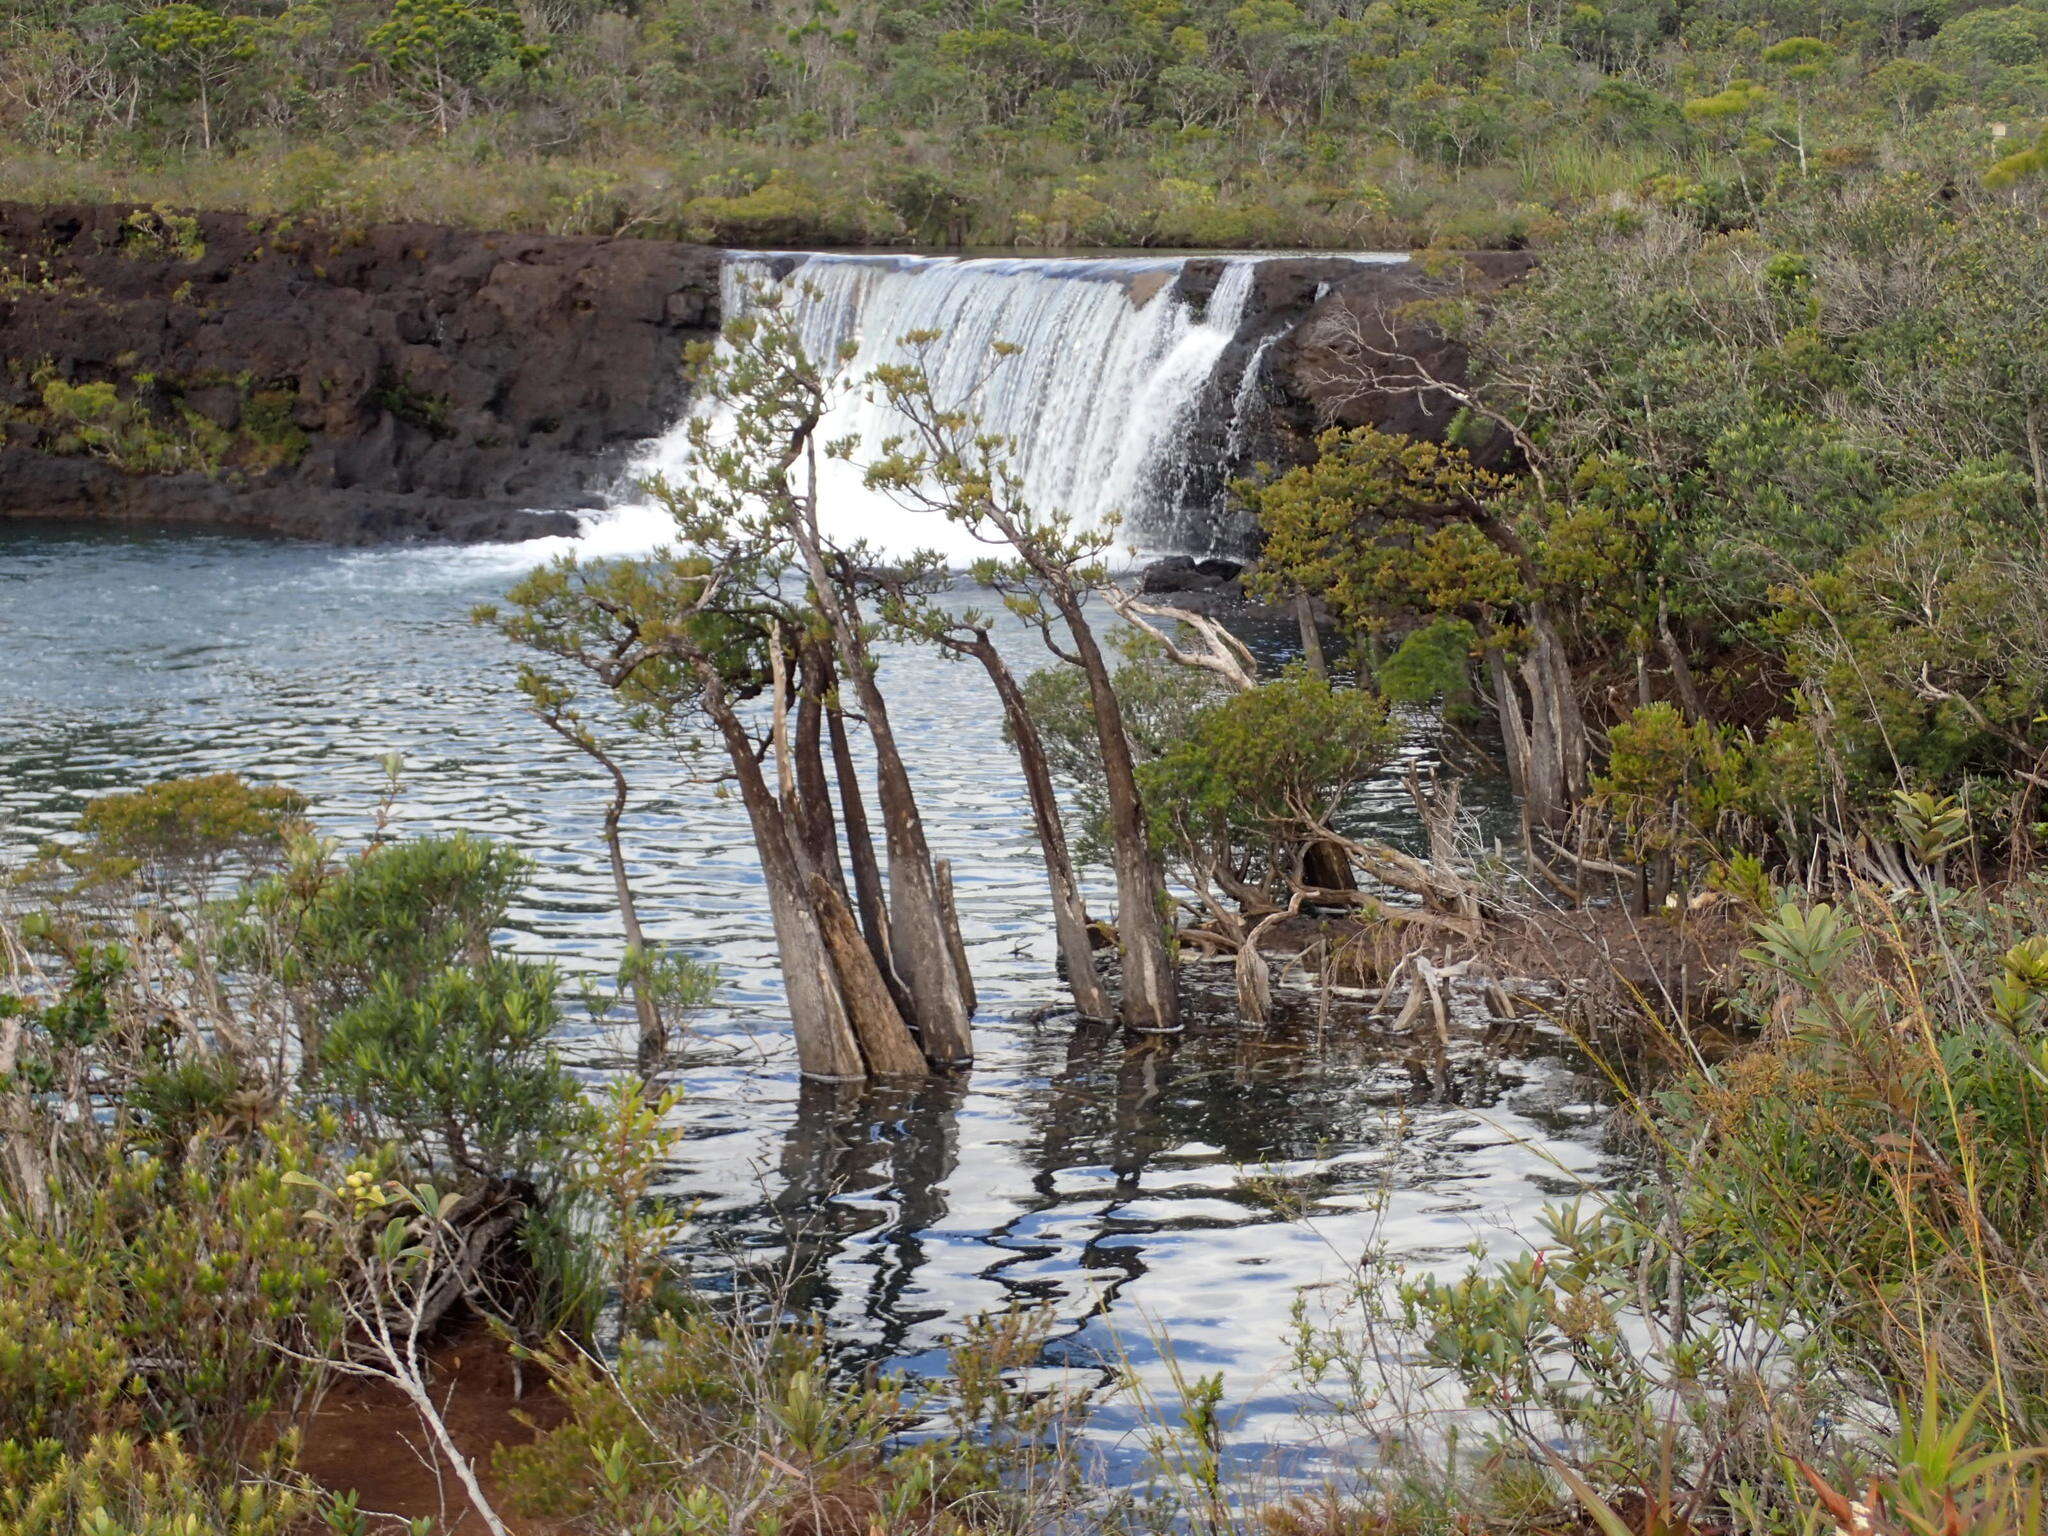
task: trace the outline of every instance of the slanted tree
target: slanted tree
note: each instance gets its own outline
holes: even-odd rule
[[[1107,790],[1109,828],[1118,896],[1118,945],[1123,975],[1122,1018],[1140,1031],[1171,1032],[1180,1029],[1178,980],[1167,928],[1168,892],[1151,839],[1136,768],[1108,661],[1086,611],[1087,599],[1110,580],[1103,557],[1111,546],[1113,529],[1081,529],[1068,512],[1031,507],[1011,462],[1014,444],[982,430],[971,402],[940,402],[922,361],[875,370],[871,381],[909,425],[909,430],[884,442],[882,455],[867,467],[867,482],[918,508],[937,513],[1001,553],[976,564],[974,578],[1000,592],[1009,610],[1036,628],[1052,654],[1080,670],[1087,683]],[[903,339],[915,354],[937,342],[936,332],[913,332]],[[1016,349],[997,344],[992,367]]]
[[[754,523],[731,525],[709,517],[685,524],[694,552],[666,550],[638,561],[585,562],[568,557],[524,580],[508,597],[513,624],[524,633],[555,635],[559,651],[601,657],[607,683],[639,724],[675,737],[707,725],[724,751],[727,779],[736,785],[753,831],[783,971],[801,1068],[809,1076],[840,1079],[923,1070],[924,1063],[864,944],[843,942],[852,921],[810,863],[790,796],[770,785],[764,763],[773,754],[780,780],[787,764],[781,731],[771,728],[766,741],[740,704],[770,686],[778,663],[770,653],[790,627],[776,572],[789,549]]]
[[[555,671],[522,663],[516,683],[537,719],[602,770],[612,788],[604,809],[602,830],[626,947],[619,974],[634,1011],[638,1036],[637,1052],[642,1072],[653,1071],[669,1048],[669,1013],[702,1002],[709,985],[709,974],[680,957],[657,952],[648,944],[627,862],[622,825],[632,791],[617,747],[602,736],[583,707],[575,684]],[[490,604],[477,609],[473,617],[547,658],[566,664],[614,695],[627,686],[619,657],[609,648],[593,648],[587,628],[541,622],[537,615],[551,612],[546,595],[551,581],[546,574],[515,590],[509,614]],[[667,703],[655,668],[648,668],[628,712],[628,723],[646,727],[660,720]]]
[[[748,312],[728,320],[716,358],[699,387],[737,407],[723,438],[702,417],[692,426],[693,450],[700,471],[694,482],[663,491],[685,526],[735,528],[772,541],[809,580],[809,614],[829,639],[841,685],[851,685],[874,749],[878,800],[888,858],[890,956],[926,1056],[935,1062],[960,1065],[973,1058],[969,985],[961,973],[958,928],[949,917],[912,782],[896,737],[870,645],[870,622],[862,610],[864,574],[875,562],[864,546],[840,547],[822,531],[818,498],[819,425],[829,408],[832,386],[818,360],[808,357],[776,293],[759,293]],[[830,451],[849,454],[852,444],[833,444]]]

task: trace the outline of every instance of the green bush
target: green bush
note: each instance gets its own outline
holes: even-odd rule
[[[265,971],[304,1000],[316,1034],[321,1021],[365,997],[387,979],[403,991],[419,990],[453,965],[488,961],[494,931],[503,925],[511,901],[526,879],[528,864],[514,849],[458,834],[380,844],[343,858],[315,845],[301,845],[287,871],[251,886],[241,901],[241,922],[231,939],[229,954],[239,962]]]
[[[343,1104],[367,1142],[396,1144],[419,1171],[484,1179],[523,1174],[548,1187],[559,1178],[570,1139],[588,1122],[578,1085],[559,1064],[549,1043],[560,1023],[554,969],[503,957],[418,979],[385,973],[363,997],[333,1017],[321,1042],[319,1082]]]
[[[214,1486],[207,1467],[173,1434],[145,1441],[112,1435],[96,1437],[75,1454],[50,1443],[27,1447],[0,1441],[0,1536],[298,1536],[315,1516],[316,1500],[306,1492],[282,1482],[253,1479]]]
[[[340,1316],[331,1291],[345,1264],[330,1232],[303,1220],[309,1204],[291,1176],[327,1167],[317,1128],[283,1119],[255,1129],[231,1119],[198,1129],[170,1152],[142,1152],[118,1137],[99,1149],[73,1149],[56,1181],[40,1191],[0,1186],[0,1414],[0,1442],[24,1450],[47,1440],[73,1456],[85,1456],[99,1434],[151,1437],[173,1431],[209,1467],[231,1467],[261,1448],[273,1412],[288,1421],[318,1375],[293,1355],[320,1356],[337,1341]]]

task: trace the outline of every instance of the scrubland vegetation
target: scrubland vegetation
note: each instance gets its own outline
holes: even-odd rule
[[[1482,0],[846,0],[556,0],[513,7],[482,0],[241,0],[98,7],[13,0],[0,11],[0,193],[37,200],[114,198],[359,220],[405,218],[572,233],[638,233],[751,245],[800,243],[1391,247],[1549,242],[1563,218],[1614,194],[1684,197],[1744,205],[1781,180],[1864,180],[1908,170],[1960,181],[2037,169],[2048,20],[2031,4],[1679,4],[1650,0],[1522,6]]]
[[[219,778],[96,801],[69,845],[10,884],[0,1004],[0,1533],[261,1533],[376,1525],[295,1471],[296,1428],[327,1383],[367,1372],[436,1421],[428,1344],[456,1317],[488,1320],[566,1416],[490,1472],[507,1506],[590,1533],[1187,1528],[1295,1533],[1475,1531],[1981,1533],[2042,1529],[2048,1404],[2048,893],[2040,866],[2048,767],[2048,268],[2038,206],[2045,13],[2034,7],[1488,7],[1482,4],[526,8],[332,5],[7,8],[0,80],[10,190],[749,241],[1543,245],[1541,266],[1516,287],[1428,308],[1470,359],[1459,378],[1423,377],[1366,331],[1320,338],[1356,390],[1420,389],[1460,407],[1445,443],[1333,430],[1315,460],[1239,487],[1265,543],[1257,584],[1329,620],[1298,667],[1264,674],[1220,625],[1158,613],[1108,580],[1113,536],[1025,503],[1001,444],[911,368],[876,377],[909,424],[890,444],[817,444],[832,360],[802,358],[771,302],[732,324],[702,386],[734,404],[736,437],[699,443],[703,480],[665,489],[681,542],[650,560],[552,565],[480,617],[526,649],[525,695],[606,784],[626,958],[602,1015],[636,1035],[641,1075],[593,1100],[550,1054],[569,989],[492,944],[523,871],[515,853],[464,839],[322,845],[292,792]],[[1272,1016],[1279,936],[1370,983],[1399,1028],[1441,1006],[1445,977],[1507,981],[1504,936],[1548,924],[1641,947],[1663,934],[1714,948],[1713,1030],[1652,978],[1628,1003],[1632,1054],[1611,1059],[1640,1178],[1552,1215],[1535,1251],[1445,1281],[1365,1253],[1345,1305],[1302,1305],[1295,1367],[1327,1398],[1326,1426],[1380,1455],[1357,1483],[1267,1502],[1224,1482],[1226,1428],[1200,1386],[1161,1416],[1169,1494],[1148,1511],[1088,1499],[1059,1430],[1073,1406],[1011,1390],[1038,1337],[1028,1315],[967,1327],[951,1396],[834,1374],[828,1343],[778,1315],[680,1296],[662,1257],[684,1215],[648,1197],[672,1118],[661,1063],[706,980],[636,936],[614,730],[708,746],[751,817],[804,1068],[834,1078],[948,1073],[973,1055],[974,979],[889,718],[882,640],[935,644],[985,668],[1019,754],[1076,1012],[1164,1035],[1187,1023],[1191,955],[1229,959],[1235,1028]],[[994,555],[975,575],[1049,661],[1021,674],[931,561],[885,565],[819,531],[817,451],[858,452],[874,486],[977,532]],[[1416,848],[1358,836],[1346,797],[1387,762],[1395,708],[1434,707],[1515,790],[1519,846],[1481,846],[1447,782],[1415,781]],[[1076,864],[1111,870],[1117,922],[1091,920]],[[871,791],[846,742],[857,728],[875,753]]]
[[[997,553],[975,574],[1050,661],[1023,675],[933,562],[882,563],[820,531],[812,438],[834,385],[764,295],[704,365],[735,426],[698,444],[705,477],[665,488],[680,544],[646,560],[558,561],[477,616],[524,648],[526,699],[616,795],[608,825],[623,920],[630,798],[613,732],[650,733],[737,786],[755,831],[802,1064],[822,1076],[943,1073],[972,1053],[974,1000],[946,872],[921,844],[916,782],[890,738],[881,638],[939,645],[986,668],[1033,792],[1065,784],[1075,815],[1035,816],[1076,1010],[1167,1033],[1189,1021],[1192,956],[1228,956],[1236,995],[1217,1023],[1255,1029],[1276,1007],[1273,936],[1312,921],[1311,963],[1365,970],[1400,1029],[1511,963],[1498,939],[1535,921],[1723,937],[1714,1030],[1651,982],[1604,1045],[1640,1176],[1550,1214],[1534,1250],[1447,1280],[1367,1251],[1345,1295],[1302,1298],[1293,1368],[1323,1400],[1320,1429],[1374,1455],[1342,1486],[1272,1495],[1229,1479],[1227,1416],[1207,1379],[1154,1414],[1161,1480],[1149,1501],[1105,1501],[1063,1430],[1087,1404],[1017,1388],[1044,1328],[1031,1312],[967,1322],[943,1392],[838,1373],[828,1343],[764,1297],[714,1307],[679,1290],[666,1256],[686,1215],[650,1195],[676,1116],[662,1063],[706,978],[640,940],[588,1006],[638,1045],[639,1070],[593,1098],[551,1054],[571,994],[555,973],[493,946],[524,871],[516,853],[465,838],[321,843],[295,793],[221,775],[95,800],[69,843],[12,880],[6,936],[0,1531],[249,1533],[389,1524],[297,1471],[298,1430],[323,1389],[354,1376],[397,1391],[479,1510],[583,1532],[1096,1530],[1992,1533],[2040,1529],[2048,1370],[2040,1233],[2048,1138],[2048,965],[2034,795],[2047,704],[2038,685],[2033,246],[1994,237],[2015,215],[1898,184],[1879,194],[1779,195],[1741,238],[1670,210],[1611,217],[1486,309],[1443,308],[1473,353],[1463,409],[1449,444],[1334,433],[1314,463],[1241,488],[1265,530],[1267,589],[1312,597],[1333,621],[1304,663],[1271,676],[1216,622],[1162,613],[1108,580],[1108,532],[1030,505],[968,403],[938,402],[915,367],[883,373],[907,430],[859,450],[871,485],[979,532]],[[1434,701],[1453,724],[1491,724],[1518,798],[1520,850],[1480,847],[1448,782],[1411,782],[1425,849],[1360,838],[1343,806],[1390,752],[1389,708]],[[440,1422],[435,1345],[457,1323],[493,1329],[557,1408],[531,1444],[487,1457]],[[1074,865],[1099,858],[1116,880],[1118,922],[1091,922]],[[1350,362],[1378,386],[1402,365],[1360,338]],[[872,791],[842,741],[858,725],[876,756]]]

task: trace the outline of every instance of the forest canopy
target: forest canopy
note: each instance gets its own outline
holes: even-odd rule
[[[1653,193],[1720,211],[1778,180],[1917,168],[2018,187],[2042,169],[2038,119],[2048,105],[2048,6],[1945,0],[1703,0],[1551,0],[1541,5],[1485,0],[813,0],[200,0],[81,5],[62,0],[0,0],[0,193],[37,200],[122,196],[200,205],[702,239],[731,244],[853,243],[1216,246],[1510,245],[1547,240],[1560,218],[1616,193]]]

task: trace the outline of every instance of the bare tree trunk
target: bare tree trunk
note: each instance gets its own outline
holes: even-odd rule
[[[949,936],[939,904],[935,872],[910,778],[903,763],[866,646],[830,578],[815,540],[799,537],[810,571],[815,601],[831,626],[844,677],[852,677],[877,758],[877,784],[889,858],[890,935],[896,972],[904,980],[924,1051],[935,1064],[963,1064],[973,1059],[970,1012],[960,987]]]
[[[2025,412],[2025,439],[2028,449],[2037,514],[2048,519],[2048,458],[2044,458],[2040,422],[2040,409],[2037,401],[2030,401]]]
[[[7,1164],[5,1186],[0,1186],[0,1194],[9,1185],[31,1219],[40,1222],[50,1215],[50,1190],[48,1165],[36,1137],[36,1116],[28,1094],[12,1086],[20,1080],[15,1076],[25,1024],[18,1014],[0,1023],[0,1085],[10,1085],[0,1089],[0,1148]]]
[[[628,955],[627,985],[634,1007],[638,1035],[637,1060],[643,1073],[657,1065],[667,1050],[667,1027],[641,967],[645,964],[646,942],[624,856],[621,825],[629,797],[629,783],[614,757],[599,744],[593,734],[577,730],[560,717],[543,710],[541,718],[557,735],[600,765],[610,778],[614,789],[603,819],[603,832]]]
[[[1056,598],[1088,683],[1104,767],[1118,892],[1118,942],[1123,974],[1122,1016],[1127,1025],[1140,1031],[1168,1033],[1180,1030],[1178,980],[1166,935],[1166,884],[1152,849],[1131,750],[1106,660],[1075,598],[1062,592]]]
[[[1317,678],[1328,680],[1329,670],[1309,594],[1304,589],[1297,589],[1293,599],[1293,611],[1296,619],[1305,662],[1310,672]]]
[[[1669,625],[1666,603],[1660,598],[1657,624],[1659,649],[1670,669],[1681,708],[1690,721],[1706,719],[1707,712],[1689,663]]]
[[[1512,674],[1498,648],[1490,647],[1487,652],[1487,663],[1497,716],[1502,733],[1505,765],[1511,793],[1526,805],[1529,792],[1529,740],[1527,727]]]
[[[829,686],[829,670],[821,665],[817,647],[807,648],[803,658],[792,751],[798,828],[813,868],[831,884],[843,903],[848,898],[821,744],[824,693]]]
[[[782,810],[768,788],[747,733],[737,717],[714,667],[700,662],[704,706],[722,734],[754,833],[791,1012],[800,1069],[806,1076],[829,1079],[865,1078],[866,1068],[816,910],[807,891],[794,842]]]
[[[848,858],[853,870],[855,895],[868,945],[886,974],[890,968],[887,912],[881,875],[866,814],[863,796],[850,748],[842,712],[835,705],[826,709],[826,720],[839,792],[840,812],[845,829]]]
[[[1115,1014],[1095,968],[1088,915],[1072,860],[1043,743],[1015,677],[991,641],[983,634],[975,642],[962,642],[984,665],[1001,701],[1025,784],[1050,887],[1058,946],[1077,1009],[1083,1018],[1107,1021]]]
[[[962,993],[970,1013],[978,1007],[978,999],[960,926],[950,860],[940,859],[935,862],[935,879],[941,911]]]
[[[771,642],[771,667],[775,695],[773,735],[782,808],[804,876],[806,894],[818,919],[850,1023],[872,1074],[923,1074],[926,1064],[914,1041],[900,1005],[877,960],[862,941],[846,897],[836,837],[818,749],[819,705],[807,689],[799,698],[797,741],[792,741],[786,706],[789,680],[777,639]]]
[[[646,941],[629,877],[620,828],[629,793],[626,779],[608,755],[598,757],[614,780],[614,794],[606,809],[603,828],[628,955],[628,988],[633,1001],[638,1031],[638,1060],[643,1071],[651,1070],[667,1051],[667,1029],[643,969],[647,963]]]

